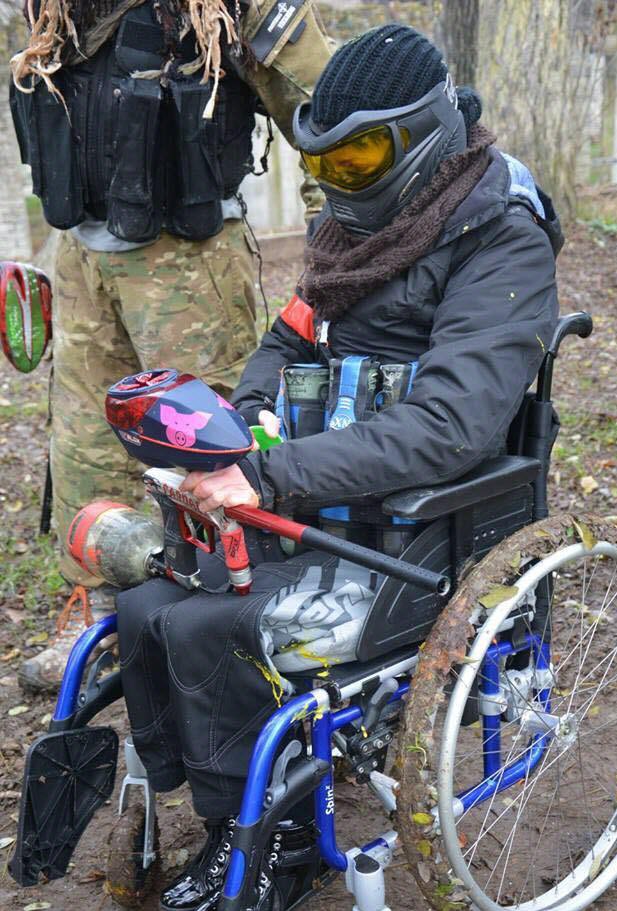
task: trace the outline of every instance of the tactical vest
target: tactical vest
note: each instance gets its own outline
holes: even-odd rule
[[[330,358],[326,367],[323,363],[293,364],[283,367],[275,408],[280,421],[280,433],[283,439],[295,439],[327,431],[335,432],[357,421],[369,420],[378,412],[404,401],[412,390],[418,362],[380,364],[378,358],[353,355],[340,359]],[[330,533],[397,557],[423,527],[414,521],[385,516],[378,506],[361,504],[354,506],[331,506],[320,509],[318,517],[300,517],[302,521],[318,525]]]
[[[31,95],[12,88],[11,106],[23,160],[31,165],[34,193],[41,198],[47,222],[60,229],[70,228],[89,218],[105,221],[110,232],[124,240],[144,243],[155,239],[162,230],[196,241],[219,233],[223,224],[221,201],[233,195],[253,164],[251,142],[257,98],[235,72],[231,63],[224,61],[225,76],[220,80],[213,119],[205,120],[202,115],[212,92],[213,80],[201,85],[201,71],[186,77],[178,74],[175,60],[169,79],[133,77],[134,72],[159,71],[163,64],[163,32],[148,1],[125,14],[115,34],[89,61],[60,69],[53,77],[68,109],[38,80]],[[193,32],[182,41],[178,63],[195,59],[195,37]]]

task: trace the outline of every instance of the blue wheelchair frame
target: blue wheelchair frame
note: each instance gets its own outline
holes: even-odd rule
[[[364,716],[361,707],[355,704],[332,712],[328,691],[319,688],[293,698],[272,715],[260,733],[252,754],[236,833],[250,833],[260,826],[267,805],[266,794],[275,760],[284,737],[301,721],[309,720],[311,724],[312,756],[318,763],[315,770],[314,804],[320,856],[331,869],[343,872],[348,869],[349,858],[338,846],[335,828],[332,734]],[[491,799],[494,795],[524,780],[542,759],[549,740],[548,734],[536,734],[521,758],[503,769],[501,753],[501,714],[481,714],[484,780],[456,796],[464,811]],[[82,634],[73,648],[66,667],[52,725],[60,726],[77,711],[82,680],[89,656],[99,642],[117,630],[117,615],[113,614],[97,622]],[[550,645],[532,633],[527,633],[517,645],[506,639],[489,647],[481,669],[483,697],[498,697],[500,690],[499,677],[501,660],[531,649],[537,671],[550,669]],[[248,886],[247,846],[233,846],[230,865],[220,906],[221,911],[243,911],[241,899]],[[544,711],[550,712],[550,689],[544,689],[535,695]],[[410,684],[404,681],[389,699],[390,704],[400,701],[410,689]],[[388,848],[386,841],[381,836],[360,850],[367,853],[380,844]],[[385,679],[389,669],[385,668],[383,674]]]

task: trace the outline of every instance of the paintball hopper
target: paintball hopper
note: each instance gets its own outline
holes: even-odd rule
[[[21,372],[28,373],[35,369],[43,356],[52,333],[52,299],[51,284],[45,273],[32,266],[13,262],[5,261],[0,263],[0,340],[5,354],[12,365]]]
[[[158,369],[126,377],[108,389],[105,405],[107,420],[120,441],[131,456],[152,467],[176,467],[192,470],[215,471],[234,464],[253,448],[253,437],[245,421],[230,404],[201,380],[189,374],[179,374],[175,369]]]

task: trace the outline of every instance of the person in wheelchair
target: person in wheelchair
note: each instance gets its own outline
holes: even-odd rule
[[[481,101],[473,89],[455,89],[439,50],[426,38],[403,24],[371,30],[339,48],[320,77],[312,99],[295,112],[295,137],[307,165],[327,196],[327,205],[308,231],[305,269],[296,292],[249,361],[232,401],[243,416],[276,437],[282,414],[288,441],[265,451],[255,451],[231,467],[209,474],[193,471],[182,486],[199,498],[202,510],[244,505],[318,517],[323,525],[398,555],[414,533],[413,525],[393,525],[379,510],[380,501],[394,491],[453,480],[504,448],[507,431],[549,345],[558,314],[554,259],[563,239],[550,201],[535,185],[526,167],[494,148],[495,138],[480,122]],[[254,580],[250,595],[240,599],[228,589],[222,560],[214,554],[201,571],[209,590],[192,595],[167,580],[152,580],[118,596],[118,626],[123,685],[134,743],[155,791],[169,791],[189,781],[196,812],[207,820],[207,844],[160,897],[163,910],[206,911],[216,906],[229,862],[231,834],[239,808],[251,750],[264,723],[293,687],[294,673],[353,660],[360,631],[380,581],[376,573],[326,554],[307,551],[290,557],[265,538],[253,547]],[[289,908],[309,892],[318,873],[311,811],[300,805],[277,829],[262,862],[256,908]],[[292,400],[293,378],[329,388],[309,406]]]

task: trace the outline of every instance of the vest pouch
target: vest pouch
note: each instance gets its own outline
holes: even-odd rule
[[[295,439],[321,433],[324,429],[324,417],[329,385],[329,368],[318,364],[291,364],[281,370],[281,380],[275,408],[276,414],[281,420],[281,424],[287,439]]]
[[[368,356],[358,356],[354,355],[341,359],[331,359],[329,363],[329,391],[327,409],[328,415],[327,430],[341,430],[354,422],[369,419],[375,412],[380,380],[379,361]]]
[[[368,356],[358,356],[354,355],[341,359],[331,359],[328,366],[329,374],[329,387],[325,421],[326,430],[340,430],[358,421],[367,420],[374,412],[380,383],[379,362]],[[354,522],[351,508],[347,506],[333,506],[320,509],[320,525],[325,530],[358,543],[362,543],[361,536],[367,534],[369,526]]]
[[[245,83],[235,75],[231,62],[225,67],[227,72],[225,79],[225,112],[223,140],[224,155],[219,156],[219,161],[223,185],[223,199],[234,195],[243,179],[252,171],[254,164],[252,149],[252,136],[255,125],[255,112],[257,97]]]
[[[32,172],[33,191],[41,200],[46,220],[54,227],[67,230],[85,219],[82,181],[80,176],[79,155],[80,144],[84,135],[85,105],[78,105],[79,84],[68,71],[61,70],[54,75],[54,83],[64,99],[66,109],[60,97],[51,93],[42,80],[38,80],[33,92],[26,94],[11,86],[11,107],[23,160],[30,164]]]
[[[117,122],[113,151],[115,166],[109,189],[107,212],[107,226],[111,233],[124,240],[135,242],[147,242],[157,238],[162,226],[163,213],[155,182],[155,159],[161,100],[161,89],[158,79],[135,79],[128,77],[119,81],[118,94]]]
[[[380,368],[381,378],[381,390],[377,397],[376,405],[381,410],[403,401],[412,391],[414,378],[418,368],[418,361],[403,363],[382,364]]]
[[[205,85],[192,81],[172,82],[172,136],[176,151],[176,174],[171,174],[167,205],[166,227],[171,233],[194,240],[202,240],[219,232],[223,226],[222,206],[223,182],[218,160],[220,127],[225,115],[224,86],[219,87],[213,119],[205,119],[202,115],[211,96],[212,81]]]

